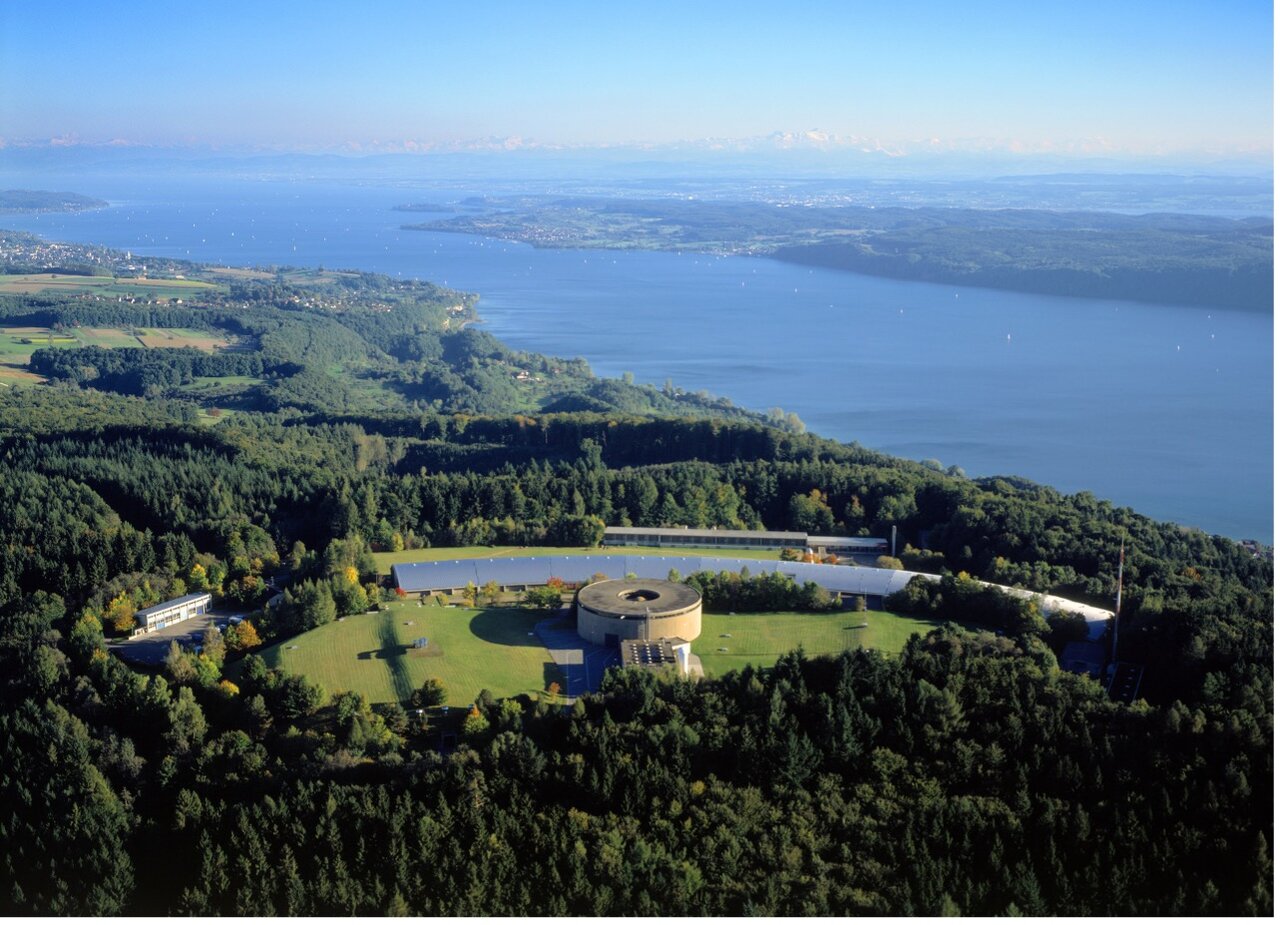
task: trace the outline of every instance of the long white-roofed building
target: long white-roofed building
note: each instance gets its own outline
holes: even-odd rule
[[[665,578],[672,570],[684,577],[700,571],[746,571],[754,575],[778,571],[800,584],[810,581],[831,592],[846,598],[863,595],[872,606],[889,594],[902,590],[916,575],[935,582],[940,576],[912,571],[745,558],[688,555],[652,556],[604,554],[576,556],[537,556],[402,563],[392,566],[393,581],[404,593],[459,593],[470,583],[479,588],[491,580],[504,590],[517,591],[536,585],[545,585],[553,577],[577,586],[600,578]],[[1047,594],[991,585],[1020,598],[1038,600],[1045,616],[1055,613],[1080,613],[1087,621],[1090,638],[1100,638],[1111,623],[1111,611]]]
[[[889,544],[884,538],[817,536],[797,531],[740,530],[733,529],[672,527],[606,527],[603,543],[605,547],[645,546],[650,547],[691,547],[711,549],[782,549],[811,550],[820,554],[877,556],[889,552]]]

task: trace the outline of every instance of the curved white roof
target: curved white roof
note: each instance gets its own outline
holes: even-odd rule
[[[615,580],[632,574],[640,578],[665,579],[672,568],[684,576],[700,571],[721,571],[740,572],[745,566],[752,575],[778,571],[801,583],[812,581],[830,592],[883,596],[899,591],[916,575],[935,582],[940,576],[912,571],[732,557],[591,555],[508,557],[396,564],[391,569],[397,585],[409,594],[463,588],[469,581],[480,587],[491,580],[501,585],[542,585],[554,576],[572,583],[582,583],[599,574]],[[1058,597],[991,584],[1020,598],[1039,598],[1045,615],[1061,612],[1079,613],[1087,620],[1090,639],[1100,639],[1112,617],[1111,611]]]

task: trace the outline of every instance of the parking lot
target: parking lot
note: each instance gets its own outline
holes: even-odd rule
[[[127,661],[145,665],[160,665],[169,651],[170,643],[176,640],[180,646],[189,648],[198,643],[206,629],[212,625],[224,630],[232,617],[241,615],[233,611],[210,611],[156,631],[124,640],[108,641],[108,649]]]

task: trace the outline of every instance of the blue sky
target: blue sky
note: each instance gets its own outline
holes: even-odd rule
[[[592,2],[448,3],[96,2],[0,2],[0,136],[10,143],[53,139],[310,150],[443,143],[512,135],[549,144],[661,143],[710,137],[735,138],[810,129],[901,144],[936,138],[944,146],[978,139],[1067,151],[1082,142],[1138,153],[1270,151],[1272,136],[1272,5],[1268,2],[910,2]]]

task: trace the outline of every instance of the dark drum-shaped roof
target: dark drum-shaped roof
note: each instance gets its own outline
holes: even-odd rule
[[[648,579],[623,579],[597,582],[582,588],[578,593],[578,603],[596,614],[625,618],[649,616],[658,617],[679,615],[700,604],[701,597],[698,591],[688,585],[664,580]]]

